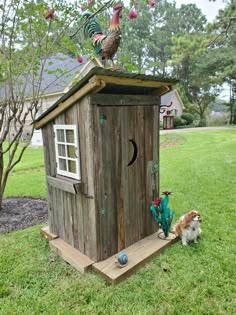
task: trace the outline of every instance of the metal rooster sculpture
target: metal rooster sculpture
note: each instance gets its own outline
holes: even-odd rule
[[[87,22],[84,27],[84,34],[86,38],[91,37],[96,54],[100,56],[105,63],[106,68],[108,60],[111,60],[114,66],[113,59],[119,47],[121,38],[121,34],[119,20],[122,16],[121,13],[122,9],[122,5],[118,4],[113,7],[114,12],[112,17],[110,21],[110,26],[107,34],[103,34],[103,33],[98,20],[96,17],[91,17],[92,13],[86,12],[84,14],[85,18],[86,16]]]

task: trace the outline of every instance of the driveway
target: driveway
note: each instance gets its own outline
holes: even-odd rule
[[[191,132],[208,131],[212,131],[229,130],[235,130],[236,133],[236,128],[230,127],[199,127],[197,128],[188,128],[178,129],[164,130],[160,130],[160,134],[174,133],[177,132]]]

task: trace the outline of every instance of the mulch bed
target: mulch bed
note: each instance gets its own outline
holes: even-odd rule
[[[47,223],[48,218],[47,201],[40,199],[36,199],[24,197],[25,198],[11,198],[3,200],[3,207],[0,211],[0,234],[6,233],[15,230],[23,229],[27,227],[33,226],[38,224]]]

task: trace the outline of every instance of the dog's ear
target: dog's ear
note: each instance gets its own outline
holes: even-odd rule
[[[191,220],[195,217],[197,216],[197,212],[194,210],[193,210],[189,212],[189,217]]]
[[[183,229],[186,229],[189,225],[193,218],[193,217],[192,211],[188,212],[184,217],[183,222],[182,220],[182,225]]]
[[[197,216],[201,216],[200,215],[199,211],[195,210],[190,211],[192,212],[192,216],[193,218]]]

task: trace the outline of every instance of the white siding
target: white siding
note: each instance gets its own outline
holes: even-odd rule
[[[183,112],[183,106],[181,100],[180,100],[178,95],[175,90],[169,102],[169,105],[172,101],[172,105],[170,107],[166,108],[166,111],[162,114],[160,114],[160,120],[163,121],[163,116],[167,115],[166,114],[167,109],[168,110],[170,111],[175,109],[176,111],[177,109],[177,116],[181,116],[181,115]],[[168,105],[167,103],[166,105]]]

